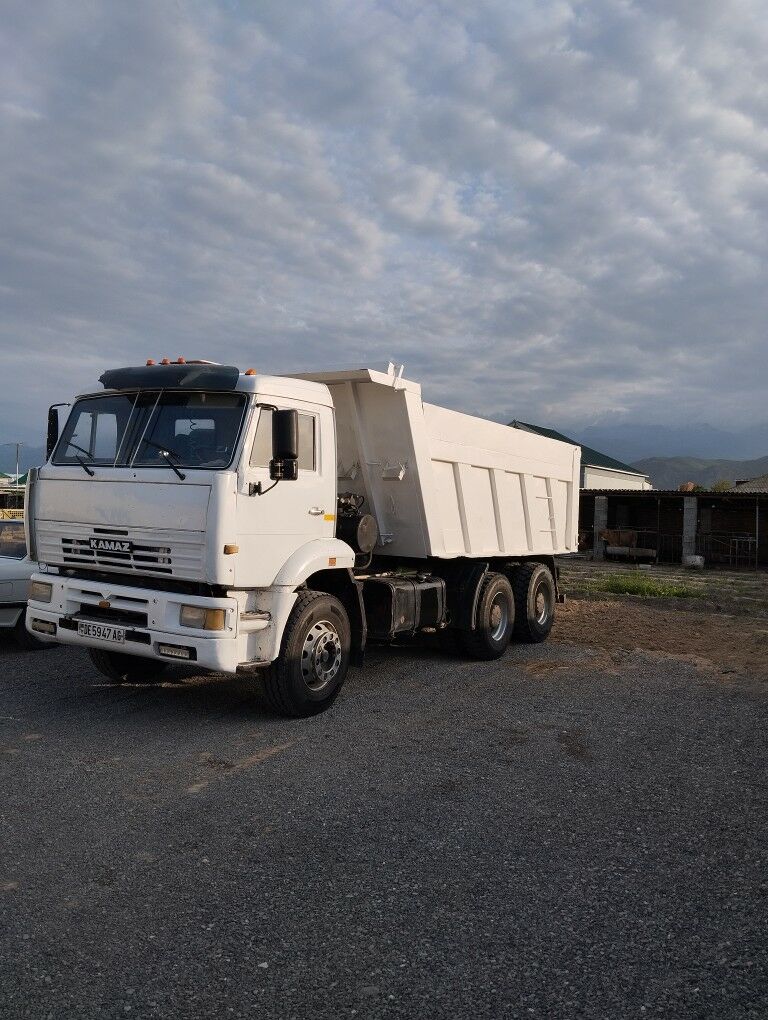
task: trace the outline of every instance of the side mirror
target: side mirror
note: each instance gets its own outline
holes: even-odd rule
[[[283,409],[273,412],[272,457],[270,464],[270,479],[275,480],[296,480],[298,476],[298,412],[294,409]]]
[[[52,405],[48,411],[46,450],[46,459],[49,459],[58,441],[59,435],[59,417],[57,405]]]

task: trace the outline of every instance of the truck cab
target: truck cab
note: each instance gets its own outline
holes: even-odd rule
[[[315,571],[353,566],[355,550],[335,537],[336,480],[334,414],[327,386],[303,380],[250,374],[221,366],[178,364],[106,372],[103,391],[78,396],[45,465],[31,477],[28,495],[30,552],[40,565],[33,579],[28,627],[35,636],[146,659],[196,662],[202,668],[227,672],[273,661],[279,649],[279,636],[300,587]],[[273,432],[281,411],[294,411],[297,444],[295,474],[288,482],[275,479]],[[149,672],[147,663],[138,663],[132,672]]]

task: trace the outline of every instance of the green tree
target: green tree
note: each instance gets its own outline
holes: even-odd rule
[[[730,480],[724,479],[716,480],[711,487],[711,491],[716,492],[722,492],[729,491],[733,486],[733,482]]]

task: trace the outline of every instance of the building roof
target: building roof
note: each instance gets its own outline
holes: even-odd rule
[[[747,493],[768,493],[768,473],[748,480],[737,481],[733,487],[733,491]]]
[[[627,499],[655,500],[662,499],[680,499],[691,498],[706,502],[740,502],[752,505],[756,501],[763,503],[768,497],[768,490],[762,491],[750,491],[733,489],[722,491],[715,491],[707,490],[688,492],[677,490],[646,490],[602,487],[593,489],[581,489],[581,498],[592,498],[596,496],[606,496]]]
[[[581,446],[581,460],[582,466],[595,467],[624,472],[645,478],[649,476],[629,465],[578,442],[555,430],[516,420],[509,423],[510,426],[574,445]]]

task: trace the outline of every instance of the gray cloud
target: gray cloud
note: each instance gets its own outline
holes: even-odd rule
[[[628,0],[488,0],[469,6],[451,0],[343,3],[331,0],[286,8],[284,3],[66,3],[10,4],[0,52],[0,204],[0,366],[6,386],[0,410],[0,439],[39,437],[47,404],[92,386],[104,367],[160,355],[206,356],[276,372],[402,360],[432,400],[502,418],[513,414],[568,427],[614,413],[631,420],[735,422],[765,418],[768,222],[768,24],[762,2],[633,3]]]

